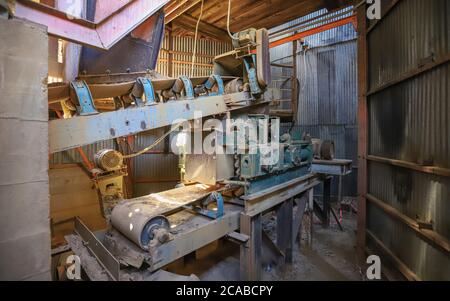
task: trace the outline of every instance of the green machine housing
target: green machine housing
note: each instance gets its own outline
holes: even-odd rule
[[[246,189],[246,193],[248,194],[268,188],[305,175],[311,173],[311,166],[313,159],[313,147],[311,139],[309,135],[296,131],[291,130],[291,132],[285,134],[278,138],[278,133],[270,133],[270,137],[277,140],[262,144],[258,140],[252,152],[247,146],[244,153],[238,151],[236,166],[236,175],[242,181],[247,182]],[[267,115],[249,115],[249,119],[253,119],[255,123],[262,122],[267,122],[272,125],[275,122],[279,124],[279,118],[270,117]],[[278,128],[270,126],[272,130]],[[247,143],[251,140],[247,138]]]

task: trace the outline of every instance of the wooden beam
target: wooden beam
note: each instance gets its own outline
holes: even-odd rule
[[[282,251],[285,256],[285,263],[292,263],[293,251],[293,215],[293,198],[291,198],[282,203],[277,210],[277,224],[276,228],[277,234],[277,244],[278,248]]]
[[[293,224],[293,244],[296,240],[298,236],[300,241],[301,241],[301,229],[303,218],[305,211],[306,208],[308,204],[308,200],[310,193],[308,190],[301,198],[297,200],[296,205],[297,203],[297,210],[294,217]]]
[[[371,232],[368,230],[366,230],[367,235],[370,240],[374,242],[375,246],[388,257],[388,258],[397,269],[410,281],[421,281],[421,279],[412,271],[393,253]]]
[[[168,24],[176,19],[201,2],[201,0],[183,0],[174,7],[169,8],[166,12],[165,19],[165,24]]]
[[[203,21],[200,21],[198,31],[202,34],[224,42],[230,42],[230,39],[226,31],[212,25]],[[184,14],[178,17],[174,23],[178,26],[193,32],[195,32],[196,27],[197,19],[189,15]]]
[[[251,15],[245,16],[246,15],[238,16],[242,18],[230,23],[231,30],[236,31],[251,27],[260,28],[262,27],[269,28],[282,24],[317,10],[324,6],[319,1],[282,1],[281,4],[275,5],[265,6],[258,10],[252,8],[248,10]],[[223,22],[221,23],[226,23],[226,18]]]
[[[450,177],[450,169],[434,166],[427,166],[421,165],[411,162],[400,160],[391,159],[382,157],[369,155],[367,158],[370,161],[382,163],[409,169],[424,173],[441,176],[446,177]]]
[[[424,73],[450,62],[450,54],[446,54],[441,57],[437,58],[433,58],[431,61],[411,70],[405,72],[396,78],[384,83],[383,83],[367,92],[367,97],[372,95],[380,92],[395,85],[397,85],[408,80],[410,80],[415,77],[422,75]]]
[[[292,96],[291,94],[292,101],[291,106],[293,113],[293,122],[296,126],[298,123],[298,85],[297,64],[297,47],[298,43],[297,41],[293,41],[292,49],[293,61],[293,68],[292,89]]]
[[[262,238],[262,234],[261,215],[259,214],[253,217],[241,213],[240,220],[240,232],[250,237],[246,244],[240,247],[240,269],[241,281],[257,281],[261,279],[261,274],[262,266],[261,268]]]
[[[383,201],[369,194],[368,194],[366,199],[379,208],[385,213],[406,225],[412,230],[420,237],[433,246],[443,252],[447,255],[450,255],[450,241],[435,231],[428,229],[421,229],[418,222],[400,212],[395,208],[389,205]]]
[[[366,35],[367,24],[366,13],[366,5],[361,5],[358,9],[357,13],[358,27],[358,38],[357,42],[358,50],[358,55],[357,59],[358,63],[358,190],[357,236],[357,253],[360,266],[365,265],[366,231],[366,212],[367,176],[367,164],[368,134],[368,115],[366,94],[368,85],[368,71],[367,67],[368,61],[368,53]]]
[[[173,30],[172,24],[168,24],[169,30],[168,37],[169,43],[168,48],[169,46],[168,52],[169,50],[168,61],[168,75],[169,77],[173,77],[173,56],[174,58],[173,51],[174,47],[173,43],[173,39],[172,28]]]

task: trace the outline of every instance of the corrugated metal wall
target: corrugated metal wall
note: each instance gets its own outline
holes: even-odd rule
[[[352,24],[343,26],[308,37],[304,39],[310,48],[305,52],[299,50],[297,57],[297,76],[299,80],[299,87],[298,128],[302,131],[310,133],[313,137],[336,141],[336,157],[354,160],[355,171],[349,176],[343,178],[343,196],[356,196],[357,160],[357,97],[356,32]],[[271,61],[281,64],[292,64],[292,43],[284,45],[271,49]],[[307,20],[326,13],[326,10],[322,10],[270,30],[273,32]],[[292,69],[272,67],[273,73],[286,77],[292,75]],[[334,179],[332,185],[332,194],[337,196],[338,188],[338,180]],[[277,87],[279,79],[276,79],[272,86]],[[286,92],[283,91],[283,98],[287,97]],[[335,14],[350,10],[348,8]],[[346,14],[338,19],[349,16]],[[314,26],[321,26],[321,22]],[[319,188],[316,193],[321,194]]]
[[[368,168],[368,193],[393,208],[399,213],[413,220],[417,219],[433,223],[433,232],[448,242],[450,238],[450,177],[408,168],[404,164],[419,167],[425,165],[450,169],[450,66],[449,62],[450,48],[450,3],[446,0],[402,0],[391,9],[367,35],[368,50],[369,97],[368,95],[369,155],[403,161],[403,167],[394,166],[388,162],[376,162],[369,157]],[[390,216],[372,201],[367,201],[367,229],[373,235],[419,278],[425,280],[450,280],[450,259],[449,254],[415,234],[416,231],[397,218]],[[368,243],[369,247],[377,249],[378,245],[369,238]],[[421,73],[419,67],[430,66],[428,70]],[[434,66],[433,64],[440,61],[444,63]]]

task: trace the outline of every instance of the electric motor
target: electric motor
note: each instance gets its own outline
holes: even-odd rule
[[[113,171],[122,168],[123,164],[123,157],[121,153],[117,151],[109,149],[105,149],[100,151],[95,155],[95,163],[97,167],[105,171]]]

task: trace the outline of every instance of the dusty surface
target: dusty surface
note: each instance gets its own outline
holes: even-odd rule
[[[355,249],[356,239],[355,233],[356,227],[356,215],[344,212],[343,217],[344,232],[340,231],[333,219],[331,228],[326,229],[321,226],[317,220],[314,221],[313,240],[312,247],[307,246],[304,233],[301,243],[297,242],[294,247],[293,264],[276,266],[270,265],[263,266],[263,280],[274,281],[286,280],[307,281],[357,281],[363,279],[357,266]],[[172,269],[179,273],[187,275],[194,273],[202,280],[210,281],[239,280],[239,247],[229,242],[221,242],[216,246],[214,251],[210,252],[205,256],[201,255],[180,263]],[[273,239],[274,233],[275,220],[269,216],[265,216],[263,224],[264,228]]]

